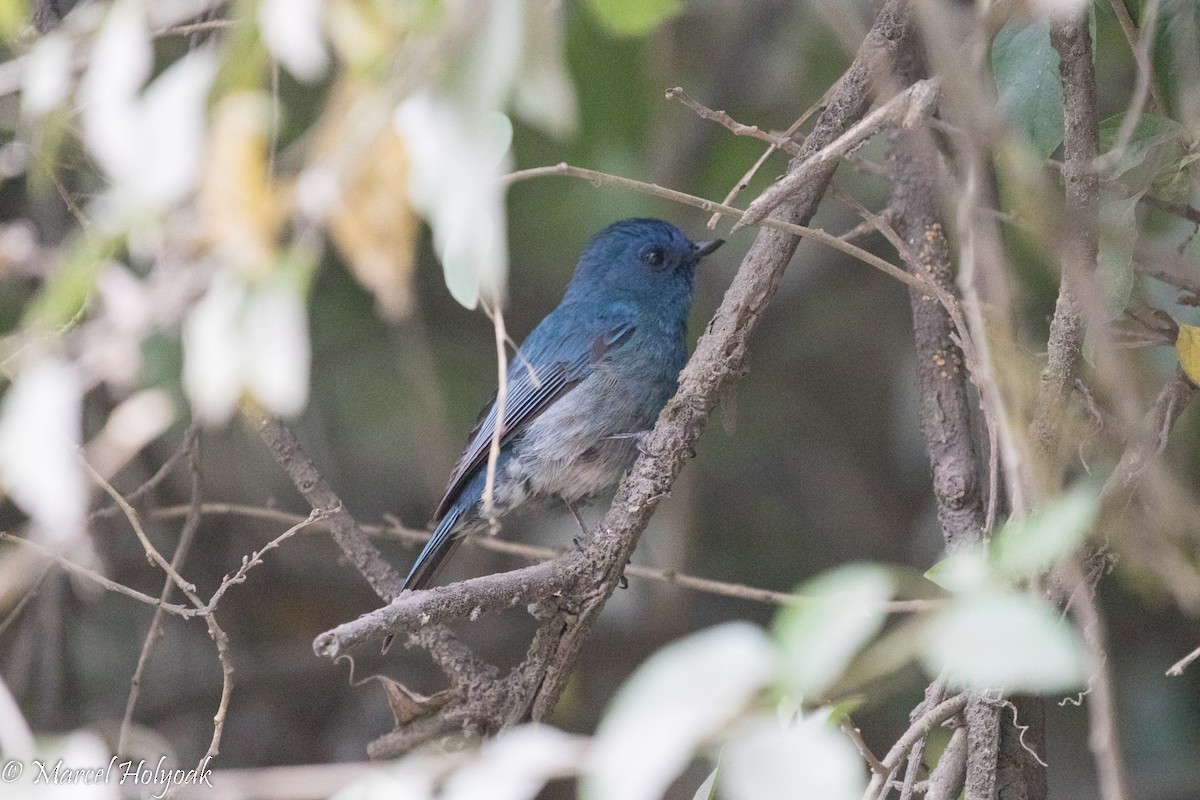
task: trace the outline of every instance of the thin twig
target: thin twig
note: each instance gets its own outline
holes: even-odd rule
[[[723,201],[723,205],[731,205],[741,192],[747,188],[750,182],[765,163],[779,148],[778,144],[772,143],[727,194]],[[782,141],[794,141],[793,137],[811,116],[819,111],[824,105],[829,96],[836,90],[837,84],[830,86],[818,101],[814,103],[791,124],[782,136]],[[710,218],[707,224],[708,229],[715,229],[721,216],[721,212],[716,212]]]
[[[326,519],[334,515],[338,509],[313,509],[307,517],[267,543],[263,548],[243,557],[242,563],[236,572],[231,576],[226,576],[207,604],[206,611],[211,614],[216,608],[220,600],[230,587],[244,582],[250,570],[263,563],[262,557],[269,551],[276,548],[300,531],[313,524]]]
[[[726,128],[735,135],[752,137],[767,142],[775,149],[781,149],[794,156],[800,151],[800,145],[789,138],[789,134],[779,136],[762,130],[756,126],[739,123],[722,110],[713,110],[693,99],[680,86],[667,89],[665,95],[666,99],[676,99],[697,114],[700,118],[718,123]]]
[[[182,36],[234,27],[238,23],[234,20],[224,19],[213,19],[204,21],[161,28],[154,32],[156,37],[161,37],[178,35]]]
[[[194,584],[185,580],[159,552],[150,541],[141,524],[137,512],[114,487],[89,464],[81,455],[79,461],[93,480],[110,495],[124,513],[144,549],[149,560],[161,568],[198,609],[204,604],[196,594]]]
[[[181,569],[201,520],[202,486],[200,471],[200,456],[199,427],[193,423],[184,438],[184,447],[174,453],[160,469],[139,491],[164,479],[169,472],[166,468],[175,464],[184,453],[190,455],[191,489],[191,498],[186,508],[186,517],[180,533],[179,542],[173,555],[171,565],[177,571]],[[163,613],[161,609],[156,609],[141,649],[136,667],[130,682],[130,689],[118,737],[117,755],[126,755],[129,734],[132,728],[133,715],[140,693],[142,679],[154,645],[162,633]],[[167,603],[175,583],[167,576],[159,595],[160,602]]]
[[[863,739],[860,732],[848,715],[843,717],[840,723],[841,729],[851,740],[873,773],[878,774],[885,774],[890,770],[876,757]]]
[[[49,574],[52,568],[52,564],[47,564],[40,575],[35,579],[19,600],[0,623],[0,637],[19,618],[24,608],[35,595]]]
[[[1184,670],[1200,657],[1200,646],[1174,664],[1164,673],[1169,676],[1176,677],[1181,676]]]
[[[486,303],[481,304],[487,314],[493,322],[497,363],[497,392],[494,406],[496,410],[495,423],[490,443],[486,469],[485,483],[482,496],[483,512],[488,519],[493,533],[499,532],[499,523],[496,517],[494,492],[497,465],[501,449],[501,441],[505,433],[508,392],[507,358],[506,347],[507,334],[502,310],[497,302],[493,308]]]
[[[114,581],[91,569],[69,560],[55,553],[48,548],[24,538],[18,537],[6,532],[0,532],[0,540],[9,541],[35,551],[52,560],[68,571],[92,581],[109,590],[122,594],[145,604],[156,607],[183,618],[197,617],[202,613],[200,609],[169,603],[164,603],[153,597]]]
[[[624,571],[628,577],[655,581],[702,593],[773,605],[785,605],[807,602],[804,596],[747,585],[706,578],[668,569],[629,564]],[[464,546],[515,556],[534,562],[551,561],[569,551],[509,541],[491,536],[469,535],[464,538]],[[202,514],[239,516],[294,524],[304,520],[304,516],[271,508],[208,501],[202,505]],[[422,545],[431,537],[429,532],[406,528],[391,519],[387,525],[361,524],[361,528],[367,535],[395,539],[409,544]],[[941,603],[936,599],[918,599],[887,601],[884,609],[889,613],[916,613],[936,609]],[[169,506],[156,509],[150,513],[157,519],[173,519],[186,513],[187,506]]]
[[[1156,108],[1160,113],[1165,111],[1167,107],[1153,70],[1153,65],[1149,55],[1149,49],[1155,36],[1154,25],[1157,9],[1157,0],[1144,4],[1141,11],[1143,29],[1149,31],[1149,35],[1139,32],[1122,0],[1110,0],[1110,4],[1129,46],[1138,69],[1138,80],[1135,89],[1135,98],[1140,95],[1141,99],[1131,102],[1131,109],[1138,107],[1138,115],[1145,101],[1145,93],[1148,91]],[[1129,139],[1118,136],[1118,141],[1123,142],[1122,149]]]
[[[827,169],[881,131],[891,127],[911,127],[931,112],[939,101],[940,81],[936,78],[918,82],[895,96],[854,125],[830,145],[819,150],[803,164],[766,190],[748,206],[742,219],[734,225],[733,229],[762,222],[770,211],[777,207],[810,178],[812,173]]]
[[[222,691],[217,711],[214,716],[214,728],[209,746],[199,762],[198,769],[203,769],[209,761],[219,754],[226,717],[233,688],[233,676],[234,672],[228,636],[218,624],[214,614],[208,613],[205,617],[209,633],[216,646],[218,658],[222,671]]]
[[[944,701],[935,706],[916,720],[895,743],[881,763],[886,772],[874,774],[863,796],[864,800],[873,800],[883,797],[890,779],[915,744],[929,735],[934,728],[961,713],[967,702],[967,694],[959,694]]]
[[[741,220],[745,214],[739,209],[675,190],[631,179],[570,165],[564,162],[557,165],[520,170],[505,176],[504,183],[509,184],[538,177],[553,176],[562,176],[579,178],[590,181],[595,185],[613,185],[669,200],[710,212],[717,212]],[[780,231],[800,237],[806,237],[847,254],[868,265],[876,268],[907,285],[925,288],[928,284],[919,277],[910,274],[890,263],[823,230],[795,224],[771,217],[767,217],[757,222],[757,226]]]
[[[129,505],[136,506],[145,497],[156,489],[174,470],[181,460],[191,452],[199,433],[199,426],[194,424],[188,428],[179,447],[169,456],[152,476],[124,498]],[[97,509],[91,512],[88,519],[89,523],[122,513],[121,505],[115,504]]]
[[[1102,800],[1127,800],[1129,794],[1117,730],[1115,694],[1105,648],[1105,627],[1103,618],[1095,598],[1093,587],[1089,585],[1078,563],[1071,561],[1069,568],[1074,597],[1073,610],[1082,630],[1084,641],[1093,662],[1093,674],[1087,695],[1089,727],[1089,747],[1096,762],[1097,776]]]

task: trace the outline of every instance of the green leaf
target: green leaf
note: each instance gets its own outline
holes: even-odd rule
[[[996,36],[992,44],[991,61],[1001,105],[1019,128],[1023,131],[1037,153],[1043,158],[1048,157],[1063,141],[1064,117],[1058,54],[1050,44],[1048,24],[1042,23],[1024,25],[1009,22]]]
[[[1147,189],[1154,182],[1160,180],[1163,170],[1169,171],[1171,163],[1184,155],[1187,130],[1172,119],[1145,112],[1139,119],[1126,146],[1121,151],[1114,151],[1125,116],[1123,112],[1101,122],[1099,130],[1102,176],[1110,180],[1121,179],[1123,183],[1135,189]]]
[[[1074,550],[1090,530],[1098,509],[1098,491],[1094,485],[1086,483],[1074,487],[1047,505],[1022,518],[1009,520],[994,538],[991,545],[993,563],[999,572],[1013,578],[1028,578],[1043,573],[1057,561]]]
[[[1132,264],[1134,251],[1138,240],[1137,206],[1144,192],[1138,192],[1129,198],[1115,198],[1105,194],[1102,198],[1099,211],[1098,276],[1107,320],[1111,321],[1121,316],[1128,302],[1135,283],[1135,276]]]
[[[932,619],[926,631],[922,660],[928,672],[934,675],[946,670],[949,682],[959,687],[998,688],[1014,692],[1050,693],[1076,689],[1085,684],[1089,673],[1087,655],[1076,630],[1056,614],[1042,601],[1030,594],[996,588],[961,595]]]
[[[589,0],[589,6],[601,22],[613,33],[622,36],[639,36],[648,33],[666,19],[678,13],[682,7],[680,0]]]
[[[84,235],[76,238],[65,247],[60,261],[54,268],[48,280],[25,314],[23,325],[41,331],[54,331],[76,320],[85,308],[103,266],[117,251],[117,240],[111,237]]]
[[[886,570],[878,566],[861,564],[843,567],[818,577],[800,587],[796,592],[805,599],[785,608],[776,618],[775,633],[782,651],[783,686],[805,700],[818,697],[834,683],[863,644],[878,631],[886,615],[885,605],[893,593],[893,580]]]
[[[1150,49],[1153,60],[1153,72],[1163,91],[1168,107],[1176,109],[1183,107],[1200,81],[1200,56],[1197,52],[1196,43],[1200,36],[1200,4],[1193,2],[1169,2],[1160,4],[1156,20],[1154,41]],[[1138,26],[1142,27],[1139,19]]]

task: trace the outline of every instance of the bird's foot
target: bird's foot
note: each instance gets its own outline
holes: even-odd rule
[[[584,523],[580,512],[574,501],[563,498],[563,502],[571,513],[578,526],[580,533],[571,540],[576,549],[582,550],[584,546],[591,537],[591,534]]]

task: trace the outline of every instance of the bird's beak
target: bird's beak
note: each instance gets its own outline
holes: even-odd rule
[[[694,243],[692,247],[693,253],[697,259],[702,258],[716,251],[720,246],[724,244],[724,240],[718,239],[709,241]]]

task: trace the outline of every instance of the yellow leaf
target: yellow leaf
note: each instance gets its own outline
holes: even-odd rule
[[[1176,343],[1176,348],[1179,361],[1183,370],[1192,383],[1200,385],[1200,327],[1187,325],[1180,323]]]
[[[268,173],[267,156],[270,104],[260,92],[238,91],[225,96],[216,107],[209,144],[206,168],[200,191],[200,207],[206,240],[219,257],[241,270],[255,276],[266,275],[275,259],[276,245],[283,215]]]
[[[318,158],[324,157],[339,167],[340,181],[339,201],[331,211],[328,222],[331,237],[358,281],[375,295],[380,312],[393,319],[404,317],[411,308],[411,279],[418,233],[418,220],[408,201],[409,157],[402,138],[387,118],[372,138],[362,142],[362,146],[347,152],[347,144],[362,138],[358,112],[380,99],[367,96],[355,102],[363,92],[359,87],[345,82],[336,88],[327,108],[316,146]]]

